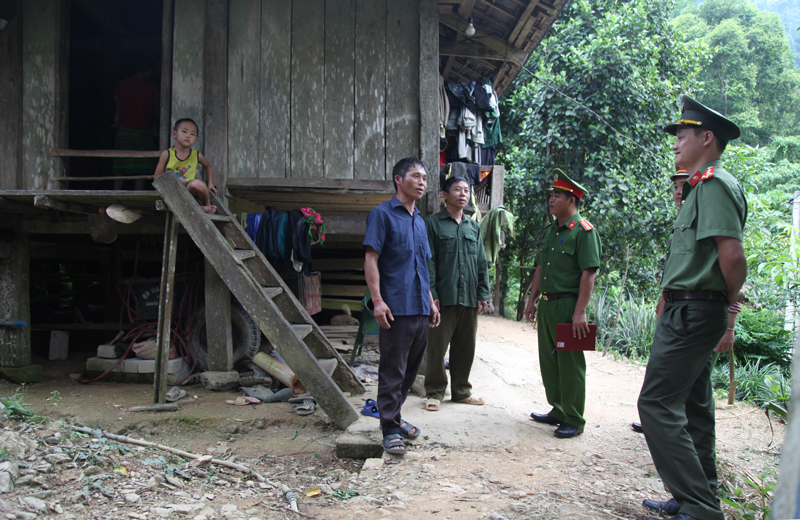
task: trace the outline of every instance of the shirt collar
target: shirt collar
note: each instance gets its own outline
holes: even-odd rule
[[[393,196],[391,200],[389,202],[392,209],[395,209],[399,207],[402,207],[407,214],[407,210],[400,200],[395,196]],[[414,207],[414,214],[415,216],[420,214],[420,212],[416,205]]]
[[[569,220],[564,223],[564,225],[558,227],[558,229],[561,229],[565,227],[569,228],[570,230],[572,229],[580,222],[581,218],[580,214],[577,211]],[[557,225],[557,220],[556,223]]]

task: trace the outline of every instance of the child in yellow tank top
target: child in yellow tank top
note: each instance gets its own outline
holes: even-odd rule
[[[202,154],[191,148],[197,141],[199,129],[196,123],[188,118],[177,120],[171,136],[175,139],[175,145],[171,148],[162,152],[154,175],[156,179],[167,170],[175,173],[189,190],[191,194],[198,198],[202,208],[206,213],[213,214],[217,207],[211,204],[209,190],[214,192],[218,196],[220,192],[214,187],[212,167]],[[208,185],[196,177],[198,164],[202,165],[206,174]]]

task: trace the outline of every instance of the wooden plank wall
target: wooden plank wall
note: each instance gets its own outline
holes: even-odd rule
[[[193,148],[203,151],[204,133],[204,100],[205,10],[204,5],[194,0],[174,0],[173,66],[172,71],[172,108],[170,132],[176,120],[188,117],[196,122],[200,131],[197,144]]]
[[[420,154],[420,126],[423,119],[435,121],[438,111],[421,112],[420,93],[420,53],[420,16],[424,13],[438,19],[436,10],[421,9],[420,0],[237,0],[229,2],[228,54],[228,176],[232,178],[389,179],[392,165],[401,158]],[[437,82],[437,69],[433,67],[431,81]],[[437,40],[438,33],[426,31],[427,36]]]
[[[16,16],[10,22],[6,29],[0,32],[0,190],[19,189],[21,185],[22,170],[21,165],[22,142],[19,130],[22,126],[22,100],[23,92],[22,83],[23,79],[22,64],[22,22],[21,18],[22,6],[20,2],[16,1]]]
[[[66,73],[66,46],[62,44],[66,34],[65,2],[61,0],[26,0],[22,5],[22,19],[24,39],[22,54],[23,67],[22,72],[23,93],[22,104],[22,168],[23,176],[22,189],[39,189],[46,188],[60,161],[50,157],[50,149],[65,148],[66,136],[67,105],[64,95],[67,82]]]

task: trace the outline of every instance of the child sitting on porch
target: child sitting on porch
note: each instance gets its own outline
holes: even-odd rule
[[[209,214],[214,214],[217,207],[211,204],[209,190],[213,191],[216,195],[220,195],[213,183],[213,174],[211,166],[202,154],[191,148],[197,142],[199,130],[197,125],[192,119],[183,118],[176,121],[172,134],[176,145],[162,152],[153,178],[157,178],[166,171],[171,171],[175,173],[193,196],[197,197],[203,210]],[[208,182],[208,186],[201,180],[196,178],[198,162],[204,167]]]

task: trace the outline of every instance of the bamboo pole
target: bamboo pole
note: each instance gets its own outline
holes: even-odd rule
[[[128,436],[118,435],[101,431],[103,437],[116,441],[146,447],[153,447],[163,451],[166,451],[187,459],[197,460],[204,456],[198,455],[164,445],[150,442],[140,439],[134,439]],[[259,482],[266,482],[273,486],[278,487],[256,472],[242,465],[222,460],[212,458],[209,462],[210,463],[230,468],[254,476]],[[63,427],[76,431],[90,435],[95,435],[97,431],[89,428],[73,426],[65,423]]]

